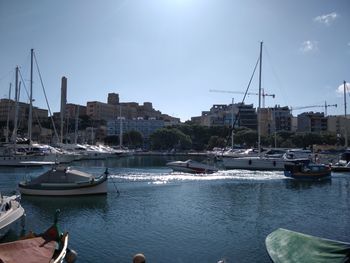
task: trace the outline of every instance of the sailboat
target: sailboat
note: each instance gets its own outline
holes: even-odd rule
[[[262,66],[262,54],[263,42],[260,42],[259,70],[259,102],[257,111],[258,117],[258,156],[244,157],[238,157],[236,158],[229,156],[222,155],[223,164],[226,169],[237,169],[260,170],[284,170],[285,164],[292,163],[296,160],[292,158],[288,154],[284,154],[281,158],[271,157],[262,156],[261,141],[261,102],[262,90],[261,86]],[[297,160],[301,161],[300,159]]]
[[[29,108],[28,125],[28,144],[17,144],[17,132],[18,116],[19,106],[18,106],[21,82],[19,80],[19,66],[16,67],[15,76],[15,109],[14,128],[11,140],[13,142],[4,144],[0,146],[0,166],[39,166],[51,164],[55,162],[59,161],[56,154],[45,154],[42,152],[33,152],[32,149],[31,137],[32,135],[32,119],[33,109],[32,100],[33,68],[33,63],[34,51],[35,50],[31,49],[31,59],[30,82]]]

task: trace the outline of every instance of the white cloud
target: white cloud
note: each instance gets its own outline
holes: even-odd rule
[[[339,16],[336,12],[332,12],[332,13],[321,15],[314,18],[314,21],[317,22],[324,24],[328,26],[330,26]]]
[[[312,52],[314,52],[318,50],[318,42],[316,41],[308,40],[303,42],[301,47],[300,50],[305,53]]]
[[[344,94],[344,83],[340,84],[342,85],[339,85],[336,91],[338,94]],[[350,83],[346,83],[345,85],[346,91],[346,93],[350,93]]]

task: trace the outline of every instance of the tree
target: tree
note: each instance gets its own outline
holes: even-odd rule
[[[154,150],[162,150],[181,149],[183,150],[190,149],[192,144],[190,137],[179,130],[175,128],[163,128],[154,132],[150,137],[151,144],[151,148]]]
[[[134,131],[130,131],[123,134],[123,144],[124,144],[131,148],[135,148],[142,147],[143,143],[143,137],[141,133],[137,131],[133,130]]]
[[[110,145],[117,145],[119,142],[119,137],[116,135],[112,135],[110,136],[106,136],[104,140],[105,144]]]
[[[246,128],[242,128],[237,130],[235,133],[234,138],[235,143],[248,146],[255,146],[257,145],[258,137],[257,131]]]
[[[218,147],[223,148],[225,147],[227,143],[225,139],[221,137],[217,136],[211,136],[208,143],[208,149],[212,150],[214,147]]]

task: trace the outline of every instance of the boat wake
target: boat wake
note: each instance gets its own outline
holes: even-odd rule
[[[151,169],[146,171],[141,169],[139,170],[134,169],[127,171],[127,169],[123,169],[123,171],[114,171],[110,173],[110,177],[117,181],[122,182],[132,181],[139,182],[147,182],[153,184],[165,184],[173,182],[188,181],[205,181],[228,180],[279,180],[285,178],[282,171],[260,171],[238,170],[225,170],[219,171],[215,173],[209,174],[194,174],[179,172],[174,172],[167,170],[163,169],[153,170]]]

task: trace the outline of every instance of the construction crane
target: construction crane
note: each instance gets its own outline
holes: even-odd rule
[[[211,89],[208,91],[213,92],[217,92],[222,93],[245,94],[245,92],[235,91],[224,90],[216,89]],[[275,94],[269,94],[265,93],[263,89],[262,88],[262,93],[261,95],[263,99],[263,103],[262,107],[265,108],[265,96],[269,96],[273,98],[275,98]],[[256,93],[248,92],[247,95],[257,95],[258,97],[259,93]]]
[[[326,100],[324,105],[314,105],[306,106],[294,107],[290,107],[291,109],[291,111],[296,110],[306,109],[311,108],[320,108],[320,107],[324,108],[325,112],[324,112],[326,117],[327,115],[327,108],[330,107],[337,107],[337,104],[327,104]]]

